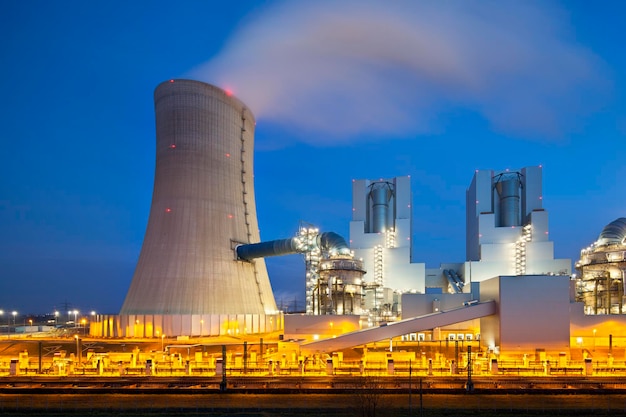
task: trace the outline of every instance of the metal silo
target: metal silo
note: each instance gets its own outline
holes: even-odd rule
[[[248,261],[236,260],[233,250],[237,244],[260,242],[256,210],[253,176],[253,150],[255,118],[243,103],[226,92],[209,84],[188,80],[171,80],[158,85],[154,93],[156,121],[156,163],[153,196],[148,225],[140,255],[130,287],[120,313],[121,331],[124,335],[154,337],[163,334],[173,335],[180,334],[205,335],[255,333],[274,330],[279,324],[275,317],[276,307],[264,260],[256,259]]]
[[[499,218],[498,227],[504,227],[517,226],[521,225],[520,216],[520,177],[518,173],[509,173],[505,175],[502,174],[496,177],[495,188],[498,194],[499,200]]]

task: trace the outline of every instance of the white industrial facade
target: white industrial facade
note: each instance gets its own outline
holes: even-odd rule
[[[478,282],[500,275],[540,275],[544,274],[567,275],[571,274],[571,259],[554,259],[554,246],[549,237],[548,213],[543,207],[542,182],[542,167],[527,167],[519,170],[492,171],[488,170],[477,170],[466,193],[466,261],[462,273],[466,282]]]
[[[396,316],[400,310],[398,293],[409,292],[425,292],[425,263],[411,263],[412,243],[411,238],[412,224],[411,191],[410,176],[373,180],[353,180],[353,197],[352,221],[350,223],[350,245],[355,257],[363,259],[363,266],[367,273],[364,278],[366,281],[365,308],[371,312],[376,311],[378,316]]]

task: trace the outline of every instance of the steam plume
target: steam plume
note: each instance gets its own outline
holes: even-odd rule
[[[294,131],[316,132],[315,142],[349,140],[360,134],[401,135],[432,132],[447,112],[459,107],[477,112],[487,119],[494,129],[505,134],[558,137],[572,129],[571,120],[589,110],[588,106],[603,88],[603,62],[587,49],[575,42],[564,12],[544,2],[480,1],[435,2],[419,1],[316,0],[283,2],[271,7],[239,30],[218,56],[194,70],[194,76],[230,89],[249,106],[258,119],[284,125]]]

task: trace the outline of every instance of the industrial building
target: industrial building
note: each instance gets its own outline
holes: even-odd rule
[[[118,316],[99,316],[90,326],[92,336],[150,338],[266,334],[279,331],[284,339],[297,340],[302,352],[318,353],[406,337],[417,342],[478,341],[492,354],[529,355],[538,352],[584,350],[605,340],[613,348],[626,339],[624,308],[624,244],[626,219],[619,219],[607,226],[593,246],[582,251],[577,280],[572,279],[570,259],[554,259],[554,243],[550,240],[548,214],[543,205],[541,166],[499,171],[477,170],[466,192],[466,260],[442,263],[439,268],[426,268],[424,263],[414,262],[412,247],[412,202],[410,177],[353,180],[353,204],[349,243],[336,233],[304,224],[293,237],[263,242],[259,236],[253,180],[254,117],[243,103],[217,87],[191,80],[168,80],[155,89],[156,139],[156,166],[152,207],[140,256],[125,302]],[[263,258],[300,252],[304,258],[303,285],[306,297],[306,314],[285,316],[277,310]]]
[[[597,240],[588,247],[581,250],[581,258],[575,265],[579,273],[577,283],[577,300],[584,303],[585,314],[623,314],[625,306],[624,292],[626,277],[626,218],[618,218],[603,229]]]

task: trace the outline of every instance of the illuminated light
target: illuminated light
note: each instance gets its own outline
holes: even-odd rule
[[[356,208],[352,208],[352,211],[356,211]]]
[[[226,153],[225,156],[229,158],[231,157],[231,154],[230,153]]]
[[[477,236],[481,237],[484,235],[480,234]]]
[[[169,213],[173,210],[170,208],[166,208],[165,211],[167,213]]]
[[[479,200],[475,200],[477,201],[474,203],[479,204]]]
[[[174,80],[172,79],[169,80],[170,83],[174,83]]]
[[[172,144],[168,147],[171,149],[175,149],[176,147],[176,145],[174,144]]]
[[[233,95],[233,94],[232,90],[228,89],[226,89],[225,92],[226,95],[229,96],[229,97]]]
[[[542,168],[542,164],[541,165],[540,163],[539,168]]]
[[[547,235],[550,233],[547,231],[545,231],[545,234]]]
[[[539,199],[542,200],[542,196],[539,196]]]
[[[231,219],[234,217],[232,214],[228,214],[228,218]]]

